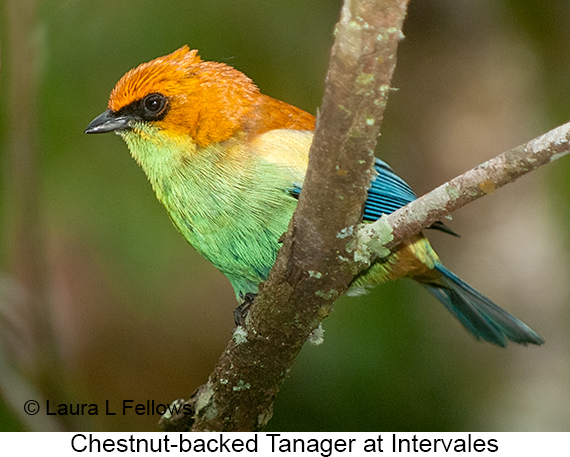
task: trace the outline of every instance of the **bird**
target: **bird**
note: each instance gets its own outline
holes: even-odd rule
[[[258,292],[260,283],[267,279],[296,206],[308,164],[308,154],[315,128],[315,116],[301,109],[262,93],[248,76],[227,64],[202,60],[197,51],[186,45],[169,54],[141,64],[124,75],[111,91],[106,110],[92,121],[84,132],[90,134],[115,132],[126,142],[131,155],[144,171],[159,201],[163,204],[175,226],[192,246],[226,276],[232,285],[239,303],[235,324],[244,324],[243,316]],[[420,283],[440,301],[475,338],[503,347],[510,341],[524,345],[544,343],[543,338],[528,326],[469,285],[444,266],[424,234],[420,233],[397,246],[387,257],[376,260],[369,269],[355,277],[347,294],[356,295],[384,282],[401,278],[410,278]],[[376,159],[374,165],[375,172],[363,211],[363,222],[371,222],[404,206],[418,197],[409,186],[384,160]],[[453,233],[442,223],[435,223],[431,228]]]

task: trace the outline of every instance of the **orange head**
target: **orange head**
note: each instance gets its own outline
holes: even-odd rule
[[[314,117],[295,107],[263,95],[249,78],[234,68],[221,63],[202,61],[195,50],[191,50],[186,45],[170,54],[153,60],[127,72],[119,81],[111,93],[107,111],[97,118],[88,127],[85,133],[99,133],[111,131],[136,130],[146,123],[174,135],[188,135],[198,146],[205,146],[231,138],[238,133],[255,134],[278,128],[287,128],[311,131],[314,127]]]

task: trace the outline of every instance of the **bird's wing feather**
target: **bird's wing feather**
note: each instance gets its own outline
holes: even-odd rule
[[[383,214],[389,214],[406,205],[417,198],[417,197],[408,184],[393,171],[390,166],[380,159],[376,159],[374,167],[377,174],[371,184],[365,204],[363,219],[367,221],[375,221]],[[295,183],[295,185],[290,191],[296,198],[300,194],[302,183]]]
[[[383,214],[389,214],[408,204],[417,198],[416,195],[408,184],[394,172],[390,166],[380,159],[376,158],[374,167],[377,174],[371,183],[364,209],[363,220],[368,221],[375,221]],[[442,231],[442,232],[456,236],[460,236],[440,221],[437,221],[428,228]]]
[[[380,218],[384,214],[389,214],[408,204],[418,198],[411,188],[402,178],[398,176],[388,164],[380,159],[376,158],[374,166],[376,175],[372,181],[365,204],[363,216],[363,221],[374,221]],[[281,140],[284,135],[289,136],[296,141],[301,140],[303,145],[303,152],[308,152],[312,138],[313,132],[303,131],[297,131],[277,130],[278,139]],[[455,236],[459,236],[443,223],[438,221],[428,228],[439,230]],[[288,191],[293,197],[298,198],[302,188],[302,179],[294,182],[293,186]],[[298,170],[307,166],[306,159],[299,162],[300,158],[305,158],[306,154],[295,154],[295,158],[297,162],[295,169]],[[273,156],[269,160],[276,161]],[[285,159],[289,162],[289,157]]]
[[[372,180],[371,186],[368,192],[368,197],[365,203],[363,218],[366,221],[374,221],[381,217],[382,214],[389,214],[406,205],[417,198],[417,197],[408,184],[394,172],[390,166],[380,159],[376,159],[374,167],[377,173],[376,177]]]

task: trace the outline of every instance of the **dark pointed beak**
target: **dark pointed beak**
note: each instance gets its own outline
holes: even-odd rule
[[[124,129],[128,128],[129,118],[125,116],[119,116],[114,112],[112,110],[108,109],[93,120],[87,127],[84,133],[88,134],[101,133],[105,133]]]

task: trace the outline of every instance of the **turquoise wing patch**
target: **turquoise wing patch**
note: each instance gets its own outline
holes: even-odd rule
[[[406,205],[417,198],[416,195],[407,183],[394,172],[390,166],[380,159],[376,159],[374,167],[377,173],[371,184],[371,187],[368,192],[368,198],[365,203],[363,218],[366,221],[374,221],[381,217],[382,214],[389,214]]]

